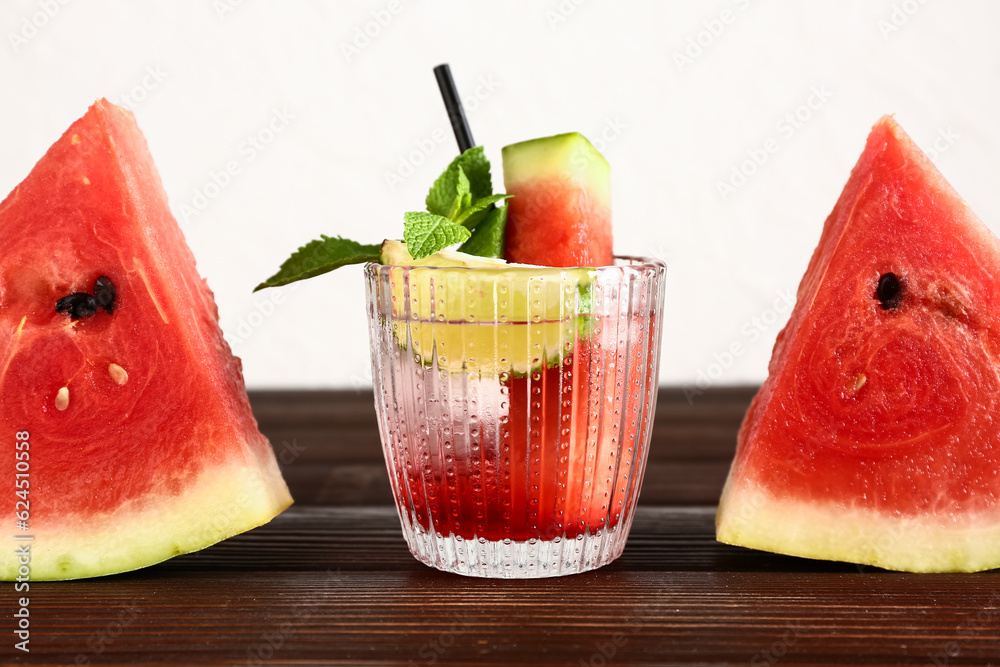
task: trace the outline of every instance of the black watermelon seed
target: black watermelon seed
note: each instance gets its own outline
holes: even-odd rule
[[[109,277],[101,275],[95,282],[93,292],[98,306],[102,308],[110,314],[114,311],[115,307],[116,293],[116,289]]]
[[[898,308],[902,301],[903,291],[901,282],[896,274],[890,272],[882,275],[879,280],[876,292],[876,295],[881,304],[882,309],[885,310]]]
[[[57,301],[55,308],[57,312],[68,315],[72,320],[77,320],[93,316],[97,312],[98,306],[97,300],[90,294],[82,292],[78,292],[62,298]]]

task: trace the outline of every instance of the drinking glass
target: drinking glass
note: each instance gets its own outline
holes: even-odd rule
[[[614,265],[596,268],[397,266],[369,263],[365,268],[375,403],[385,459],[406,542],[416,559],[439,569],[465,575],[502,578],[536,578],[584,572],[605,565],[621,555],[631,525],[647,456],[656,399],[666,265],[655,259],[617,257]]]

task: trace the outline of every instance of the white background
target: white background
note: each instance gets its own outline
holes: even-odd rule
[[[426,188],[457,151],[432,74],[435,64],[450,62],[476,138],[493,162],[495,186],[500,190],[500,148],[509,142],[577,130],[601,144],[612,166],[616,252],[660,256],[669,266],[661,383],[688,385],[755,383],[764,379],[773,339],[789,314],[781,295],[793,294],[822,227],[876,119],[892,112],[922,147],[937,150],[936,164],[993,230],[999,229],[1000,114],[1000,3],[983,0],[857,0],[838,2],[791,0],[654,1],[556,0],[499,3],[417,0],[336,2],[36,0],[4,0],[0,10],[0,193],[10,191],[65,128],[101,95],[133,109],[150,145],[174,211],[219,304],[223,329],[243,363],[249,387],[361,387],[370,384],[361,270],[354,266],[281,291],[250,292],[299,245],[325,232],[372,242],[401,235],[402,212],[421,209]],[[718,188],[771,138],[776,149],[726,196]],[[219,189],[211,180],[232,161],[240,171]],[[733,359],[723,353],[735,342],[744,350]]]

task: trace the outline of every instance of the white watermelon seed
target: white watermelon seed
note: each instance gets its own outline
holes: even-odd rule
[[[867,381],[867,377],[864,373],[860,373],[855,379],[854,388],[854,392],[858,391],[865,385]]]
[[[87,176],[83,176],[82,179],[83,184],[87,185],[92,184]]]
[[[55,406],[58,410],[63,411],[67,409],[69,404],[69,388],[64,386],[59,389],[55,398]]]
[[[76,145],[81,143],[81,140],[79,135],[78,134],[74,134],[71,138],[71,144]]]
[[[108,371],[113,381],[119,385],[125,385],[128,381],[128,375],[123,367],[115,363],[110,363],[108,366]]]

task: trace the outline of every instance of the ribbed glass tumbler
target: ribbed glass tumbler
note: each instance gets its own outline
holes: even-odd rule
[[[482,268],[369,265],[365,267],[375,399],[383,450],[405,538],[416,559],[442,570],[465,575],[504,578],[535,578],[579,573],[605,565],[621,555],[630,528],[646,462],[656,398],[666,267],[657,260],[622,257],[612,266],[590,269],[527,267]]]

